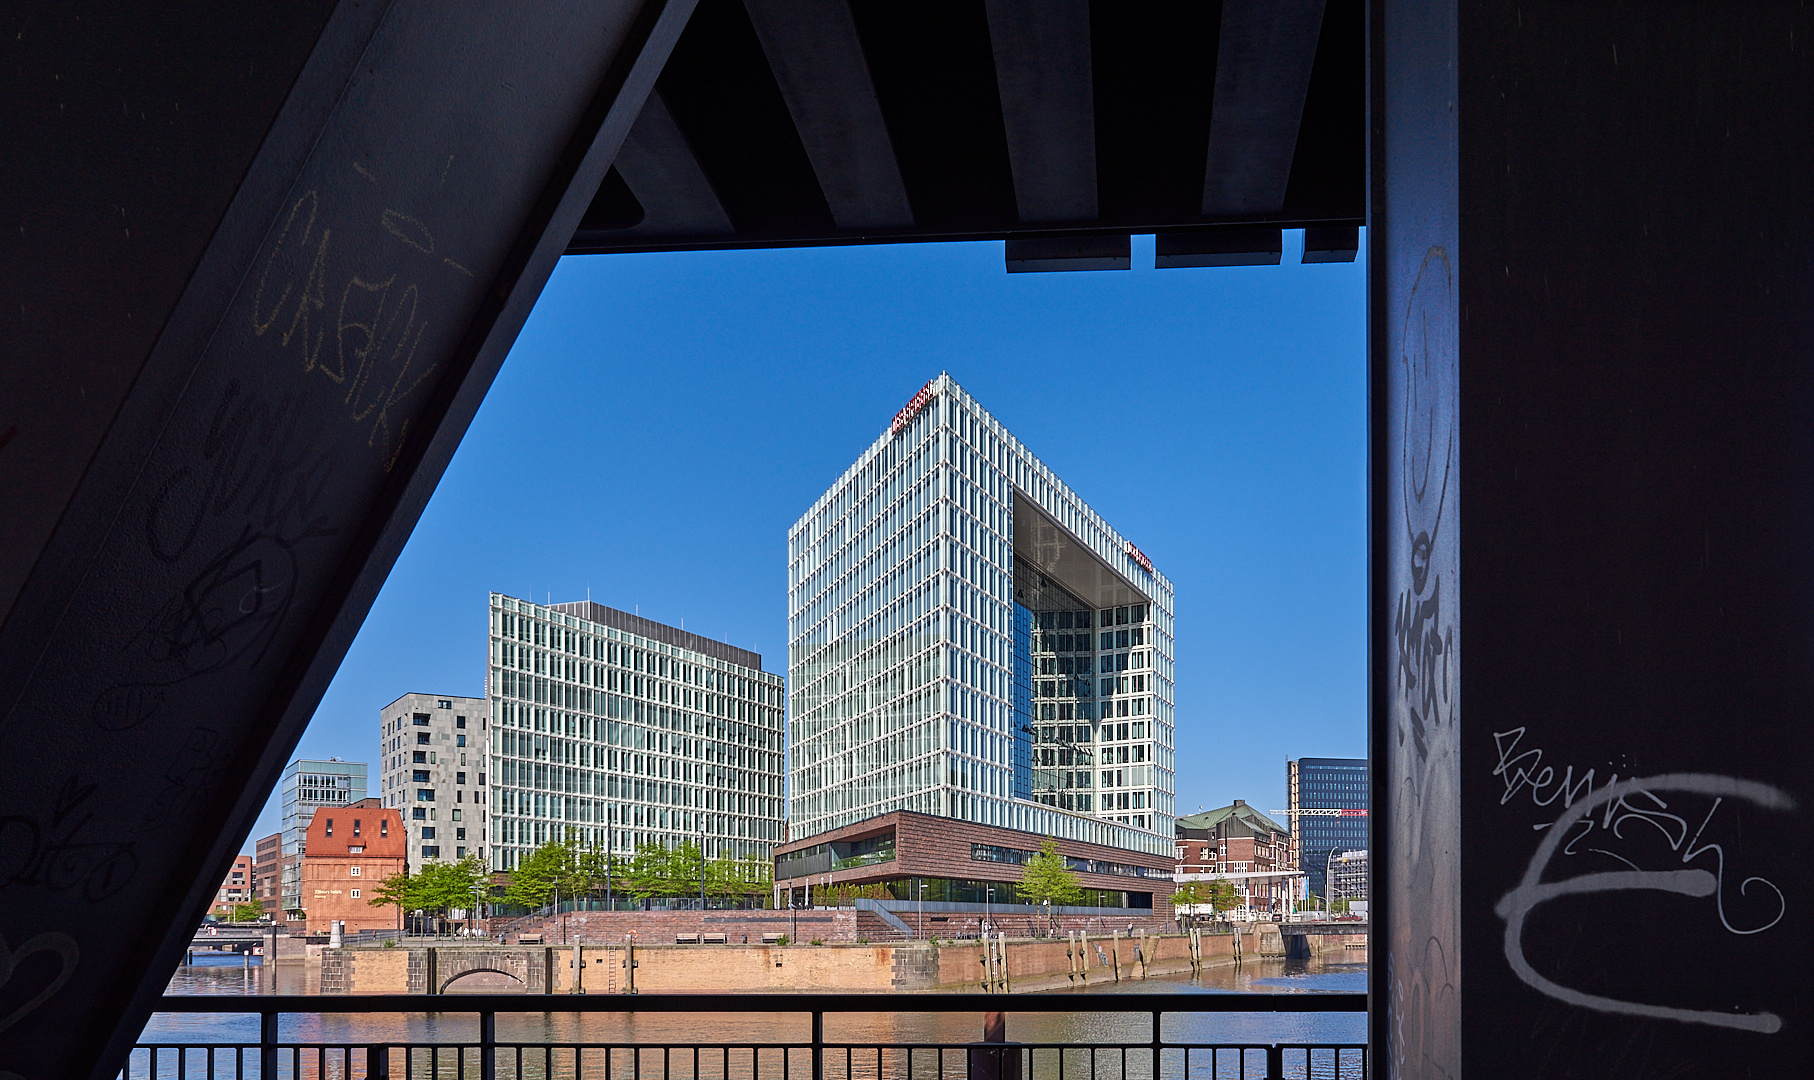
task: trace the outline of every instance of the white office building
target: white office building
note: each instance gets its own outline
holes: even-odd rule
[[[1157,854],[1170,854],[1174,841],[1173,587],[1147,559],[948,376],[926,384],[868,449],[791,528],[788,542],[791,723],[791,836],[806,837],[894,810],[911,810]]]
[[[489,694],[493,724],[491,783],[494,869],[509,870],[528,852],[549,840],[570,840],[582,847],[628,854],[643,844],[701,843],[708,857],[767,859],[783,835],[783,680],[762,670],[760,654],[588,601],[547,606],[494,593],[490,596]]]

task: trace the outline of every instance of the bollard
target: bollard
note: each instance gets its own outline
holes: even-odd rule
[[[1120,931],[1116,930],[1111,933],[1111,959],[1113,966],[1113,972],[1115,983],[1121,981],[1119,966],[1119,949]]]
[[[330,924],[330,935],[329,948],[338,949],[343,947],[344,920],[332,920]]]
[[[984,1014],[983,1040],[979,1043],[971,1044],[967,1052],[967,1080],[1021,1080],[1021,1061],[1019,1044],[1006,1041],[1005,1012],[992,1011]]]

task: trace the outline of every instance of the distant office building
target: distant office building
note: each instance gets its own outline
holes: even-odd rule
[[[1366,759],[1336,759],[1304,758],[1288,762],[1288,815],[1300,866],[1306,871],[1310,892],[1326,898],[1325,866],[1332,852],[1367,849],[1368,843],[1369,776]]]
[[[273,922],[283,921],[280,890],[282,854],[282,833],[275,833],[256,841],[253,859],[253,871],[256,897],[263,910],[263,918]]]
[[[628,854],[644,843],[702,842],[708,857],[767,858],[783,836],[783,681],[762,669],[760,654],[588,601],[547,606],[492,593],[489,611],[494,846],[490,864],[505,871],[540,843],[569,838],[582,846]]]
[[[217,893],[216,900],[210,911],[217,917],[224,920],[233,918],[238,905],[254,902],[255,895],[253,863],[252,857],[242,854],[235,858]]]
[[[411,693],[387,705],[380,713],[381,804],[400,812],[407,834],[407,858],[414,869],[436,860],[457,861],[471,855],[486,859],[488,821],[487,778],[491,738],[490,705],[488,699]]]
[[[300,858],[305,852],[308,826],[317,808],[344,806],[367,797],[367,765],[360,762],[347,762],[334,758],[324,761],[300,759],[292,762],[284,771],[280,784],[282,823],[282,857],[280,865],[280,901],[287,918],[300,918],[302,912],[299,874]]]
[[[1369,863],[1368,850],[1347,850],[1328,859],[1327,898],[1330,903],[1347,902],[1366,902],[1369,898]]]
[[[1173,815],[1173,588],[1148,560],[947,375],[928,382],[876,441],[789,530],[789,664],[792,705],[790,836],[805,839],[900,809],[1170,858]]]
[[[1293,884],[1301,875],[1291,859],[1291,841],[1287,828],[1238,799],[1229,806],[1176,819],[1177,882],[1181,885],[1224,879],[1233,885],[1241,897],[1241,910],[1263,914],[1289,914],[1295,894]],[[1192,914],[1210,914],[1206,910]]]
[[[307,850],[301,860],[300,882],[306,916],[306,933],[330,933],[334,921],[343,921],[346,932],[399,928],[401,914],[396,908],[371,905],[372,892],[384,879],[405,871],[405,834],[402,818],[395,809],[382,806],[382,799],[368,798],[344,807],[325,808],[315,815],[308,829]]]

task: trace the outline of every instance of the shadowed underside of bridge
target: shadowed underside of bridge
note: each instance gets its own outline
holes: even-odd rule
[[[1374,1028],[1382,1070],[1409,1076],[1644,1076],[1733,1065],[1805,1075],[1814,1013],[1805,971],[1813,923],[1777,909],[1808,895],[1814,688],[1814,123],[1813,20],[1799,3],[1652,8],[1417,0],[1090,4],[1082,0],[605,0],[593,4],[308,0],[202,11],[104,3],[15,3],[0,33],[0,722],[0,1073],[108,1080],[146,1019],[557,259],[571,253],[950,239],[1004,239],[1009,271],[1125,267],[1130,232],[1152,232],[1164,267],[1277,262],[1279,228],[1305,226],[1307,260],[1349,257],[1369,226],[1370,574]],[[1461,723],[1464,627],[1470,707]],[[1624,945],[1666,939],[1668,958]]]

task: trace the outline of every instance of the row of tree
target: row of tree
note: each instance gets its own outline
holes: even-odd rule
[[[766,859],[706,858],[699,844],[689,841],[671,848],[650,842],[640,846],[633,856],[626,857],[561,843],[548,842],[525,856],[513,871],[506,902],[535,909],[559,897],[572,897],[602,893],[639,899],[704,895],[709,899],[742,899],[768,895],[772,882],[772,867]]]
[[[638,898],[699,896],[702,890],[708,899],[740,899],[768,895],[772,881],[770,863],[761,859],[705,858],[699,845],[689,842],[670,849],[653,843],[640,846],[633,856],[626,857],[579,847],[571,843],[549,842],[528,853],[515,868],[501,898],[492,896],[491,873],[475,855],[456,862],[431,861],[413,875],[406,872],[381,880],[367,901],[374,906],[396,906],[400,912],[444,913],[453,909],[470,909],[494,900],[534,910],[558,899],[600,895]]]

